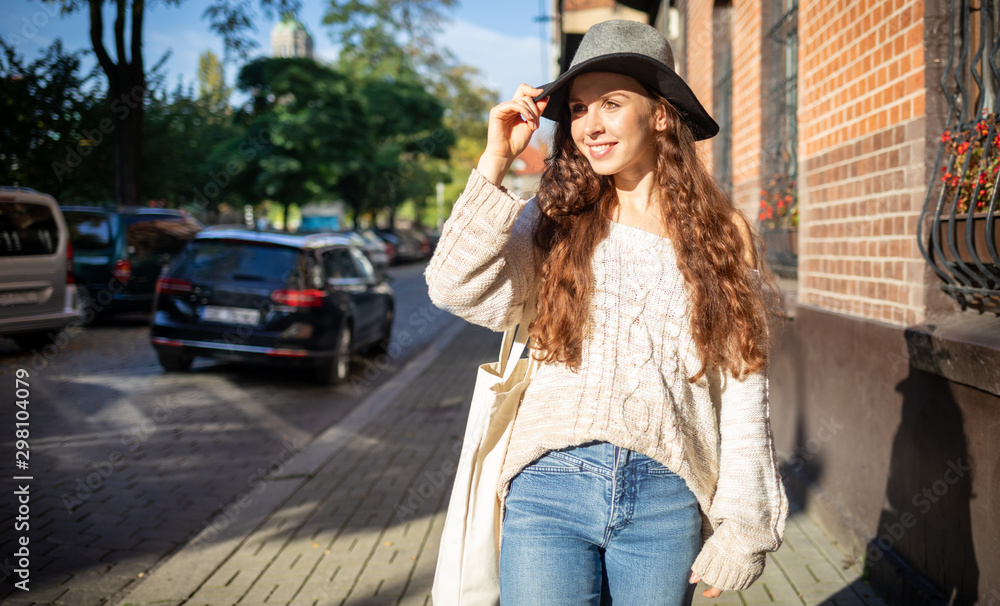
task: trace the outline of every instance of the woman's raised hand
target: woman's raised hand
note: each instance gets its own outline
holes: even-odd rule
[[[501,103],[492,108],[489,114],[487,147],[479,163],[478,170],[486,178],[495,184],[499,184],[515,159],[527,146],[535,130],[539,128],[541,115],[548,102],[547,98],[536,103],[532,98],[541,93],[541,89],[534,88],[526,84],[521,84],[511,101]]]

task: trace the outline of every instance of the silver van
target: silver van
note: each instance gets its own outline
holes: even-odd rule
[[[73,271],[73,257],[66,224],[59,207],[53,197],[27,188],[0,187],[0,336],[9,337],[25,350],[39,349],[55,340],[58,334],[70,323],[81,319],[81,311]]]

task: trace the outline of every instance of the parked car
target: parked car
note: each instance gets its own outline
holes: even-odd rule
[[[367,240],[375,244],[383,246],[386,252],[387,258],[387,264],[391,265],[395,263],[399,241],[395,236],[389,235],[385,237],[373,228],[366,228],[359,231],[358,233]]]
[[[53,197],[28,188],[0,187],[0,335],[11,338],[22,348],[28,350],[39,348],[49,343],[53,334],[59,332],[72,322],[80,319],[81,311],[73,270],[73,250],[66,223],[58,205]]]
[[[391,262],[387,244],[376,236],[370,235],[366,237],[362,232],[358,231],[341,232],[363,250],[375,268],[379,270],[389,266]]]
[[[375,228],[375,232],[379,237],[390,241],[395,240],[396,249],[395,262],[401,263],[422,260],[428,258],[430,254],[429,240],[416,230],[397,228]]]
[[[416,243],[418,252],[415,260],[424,260],[430,258],[432,251],[430,239],[426,234],[419,230],[414,228],[397,228],[394,232],[398,237],[413,239]]]
[[[121,207],[116,209],[84,206],[68,206],[63,208],[75,253],[75,270],[82,300],[89,310],[85,317],[92,319],[101,314],[128,311],[147,311],[151,309],[156,281],[164,267],[204,227],[186,212],[172,209]]]
[[[320,383],[330,384],[346,380],[353,354],[385,352],[389,346],[394,312],[394,296],[387,276],[377,273],[365,255],[345,237],[332,234],[304,235],[236,229],[218,229],[203,232],[188,244],[167,273],[157,283],[150,339],[162,365],[168,371],[188,370],[197,355],[309,368]]]

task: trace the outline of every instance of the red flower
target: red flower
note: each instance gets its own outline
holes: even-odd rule
[[[943,143],[947,143],[950,139],[950,131],[946,130],[945,130],[941,137],[942,144]]]

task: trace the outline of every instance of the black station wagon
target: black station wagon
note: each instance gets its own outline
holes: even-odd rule
[[[329,384],[341,382],[348,377],[351,356],[357,352],[378,353],[388,350],[394,311],[394,297],[387,275],[377,274],[366,256],[345,237],[332,234],[301,235],[230,228],[205,230],[189,243],[157,282],[151,331],[152,342],[162,366],[169,371],[189,370],[195,355],[310,368],[318,382]]]

